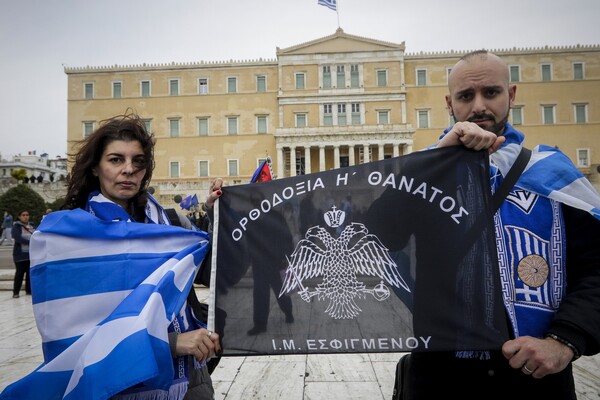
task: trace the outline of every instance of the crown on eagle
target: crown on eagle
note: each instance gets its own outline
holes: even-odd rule
[[[332,206],[332,210],[328,211],[324,214],[324,218],[327,225],[333,228],[334,228],[338,227],[344,223],[346,213],[343,211],[338,209],[337,210],[335,206]]]

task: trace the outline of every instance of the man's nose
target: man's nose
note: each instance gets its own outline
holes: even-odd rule
[[[474,98],[472,105],[473,105],[472,112],[476,114],[482,113],[486,111],[487,111],[486,99],[481,95],[477,94]]]

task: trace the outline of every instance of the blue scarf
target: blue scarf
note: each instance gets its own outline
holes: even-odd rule
[[[515,337],[527,335],[541,338],[545,334],[566,292],[566,273],[565,262],[566,246],[564,225],[560,203],[588,212],[600,220],[600,197],[588,180],[583,176],[566,155],[554,147],[539,145],[533,148],[530,161],[495,217],[496,240],[504,302]],[[498,151],[490,155],[491,188],[495,191],[512,166],[522,147],[525,135],[506,123],[504,136],[506,140]],[[459,358],[473,355],[458,354]],[[447,128],[442,137],[452,128]]]

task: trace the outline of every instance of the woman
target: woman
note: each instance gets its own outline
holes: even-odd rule
[[[21,289],[24,276],[25,276],[25,287],[27,295],[31,295],[31,290],[29,272],[30,268],[29,245],[30,239],[35,229],[29,222],[29,212],[24,210],[18,213],[17,220],[12,227],[11,234],[14,241],[13,252],[13,258],[16,268],[13,287],[13,298],[19,298],[19,294]]]
[[[153,155],[154,139],[146,130],[143,122],[137,115],[124,115],[107,120],[83,142],[79,150],[75,155],[64,209],[82,209],[105,221],[126,221],[153,224],[170,224],[165,212],[146,190],[151,177],[154,165]],[[189,370],[189,384],[185,396],[185,400],[213,398],[214,392],[210,377],[205,366],[195,369],[194,357],[200,364],[220,351],[218,335],[199,327],[194,326],[193,319],[187,318],[191,309],[187,304],[180,317],[169,326],[169,342],[173,358],[186,357]],[[140,397],[140,387],[115,395],[114,399],[154,398],[150,388]],[[179,325],[184,319],[191,326],[180,333],[174,333],[173,323]]]

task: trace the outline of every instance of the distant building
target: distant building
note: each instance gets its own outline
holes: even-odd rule
[[[276,177],[294,176],[407,154],[436,142],[443,129],[452,123],[444,99],[447,89],[447,76],[453,65],[466,51],[450,51],[435,53],[405,53],[405,43],[392,43],[351,35],[339,28],[334,34],[282,49],[276,48],[277,59],[263,60],[182,63],[95,67],[67,67],[68,85],[68,150],[97,127],[102,120],[132,110],[140,115],[157,138],[156,166],[151,184],[160,202],[171,205],[175,195],[197,194],[203,200],[214,177],[223,177],[231,184],[247,183],[262,159],[271,156]],[[511,110],[510,121],[527,134],[526,147],[541,143],[560,147],[598,188],[600,183],[600,46],[570,46],[524,49],[490,49],[509,63],[511,80],[518,85],[516,106]]]
[[[67,175],[67,159],[59,156],[53,159],[49,158],[48,154],[44,153],[38,156],[35,151],[31,151],[26,155],[21,155],[13,156],[11,160],[0,159],[0,178],[10,178],[13,171],[22,169],[26,171],[27,182],[31,181],[33,176],[35,183],[51,182],[65,179]]]

